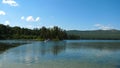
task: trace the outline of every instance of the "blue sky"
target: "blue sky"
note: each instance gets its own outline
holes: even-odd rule
[[[120,31],[120,0],[0,0],[0,24],[3,24],[13,26],[17,26],[29,28],[39,28],[43,26],[49,27],[58,26],[64,29],[69,30],[95,30],[100,29],[104,30],[115,29],[119,29]]]

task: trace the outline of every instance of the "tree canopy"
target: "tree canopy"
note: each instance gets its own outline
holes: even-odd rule
[[[67,39],[67,35],[66,31],[58,27],[59,26],[55,26],[52,28],[47,28],[43,26],[42,28],[37,28],[31,29],[25,28],[21,28],[17,26],[13,27],[11,27],[7,25],[8,26],[1,24],[0,25],[0,39],[33,39],[44,40],[48,39],[55,40],[60,40]]]

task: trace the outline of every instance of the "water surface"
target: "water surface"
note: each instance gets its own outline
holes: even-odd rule
[[[73,40],[55,41],[50,41],[46,42],[38,41],[13,40],[2,40],[0,46],[6,45],[14,43],[27,43],[25,44],[19,44],[20,46],[12,48],[10,48],[3,50],[0,54],[0,68],[28,68],[26,67],[33,68],[120,68],[120,40]]]

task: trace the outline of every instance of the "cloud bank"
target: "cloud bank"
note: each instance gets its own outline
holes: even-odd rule
[[[102,30],[109,30],[113,29],[113,27],[108,25],[104,26],[106,25],[99,24],[95,24],[94,26]]]
[[[7,4],[11,6],[18,6],[19,5],[16,1],[12,0],[2,0],[3,5],[4,4]]]

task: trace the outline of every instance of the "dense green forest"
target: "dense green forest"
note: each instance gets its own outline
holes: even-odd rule
[[[44,40],[48,39],[53,40],[57,40],[72,39],[101,39],[106,40],[104,39],[108,40],[106,39],[111,40],[120,40],[120,31],[118,30],[101,30],[87,31],[71,30],[67,31],[62,29],[57,26],[55,26],[52,28],[45,28],[47,27],[37,28],[32,29],[17,27],[19,26],[11,27],[8,25],[6,25],[0,24],[0,39],[24,39],[39,40]]]
[[[39,40],[44,40],[48,39],[55,40],[61,40],[69,38],[68,37],[66,31],[56,26],[55,26],[52,28],[46,28],[46,27],[31,29],[25,28],[21,28],[17,26],[13,27],[11,27],[7,25],[8,26],[1,24],[0,25],[0,39],[32,39],[36,40],[34,39]]]
[[[106,40],[120,40],[120,30],[98,30],[84,31],[74,30],[70,30],[66,32],[68,33],[66,34],[70,35],[77,36],[81,39],[92,39],[95,40],[93,39]]]

